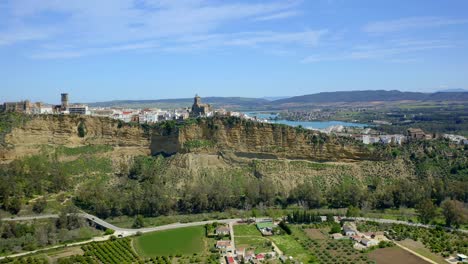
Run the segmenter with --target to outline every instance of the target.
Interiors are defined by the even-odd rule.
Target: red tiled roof
[[[227,257],[227,262],[230,263],[235,263],[234,260],[235,259],[231,256]]]

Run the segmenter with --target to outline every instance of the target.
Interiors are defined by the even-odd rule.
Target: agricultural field
[[[328,238],[325,232],[324,232],[319,229],[304,229],[304,230],[308,237],[310,237],[312,239],[319,240],[326,239]]]
[[[0,260],[0,263],[3,264],[45,264],[50,263],[46,260],[48,259],[37,257],[20,257],[22,258],[10,259],[4,259]]]
[[[440,264],[444,264],[447,263],[443,257],[434,253],[433,253],[428,249],[425,247],[423,243],[419,241],[415,241],[411,239],[407,239],[400,241],[397,243],[433,261]]]
[[[405,264],[427,264],[427,262],[420,258],[398,247],[393,247],[389,248],[383,248],[375,250],[369,253],[369,258],[373,261],[378,264],[392,264],[396,263]]]
[[[145,234],[135,238],[133,241],[133,245],[140,256],[145,257],[165,256],[174,255],[186,256],[196,254],[203,254],[205,251],[205,232],[203,227],[189,227],[177,229],[161,231]]]
[[[267,238],[262,236],[260,232],[259,232],[254,224],[247,225],[243,224],[241,225],[234,225],[234,229],[235,241],[237,247],[244,247],[247,249],[251,249],[255,251],[255,253],[268,252],[272,251],[271,241]]]

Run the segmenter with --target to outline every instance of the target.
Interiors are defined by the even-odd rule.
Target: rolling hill
[[[414,101],[468,101],[468,93],[460,92],[445,93],[443,92],[431,93],[409,92],[403,92],[395,90],[388,91],[382,90],[374,90],[368,91],[352,91],[330,92],[325,92],[293,97],[274,101],[274,103],[278,105],[287,104],[321,103],[332,103],[343,102],[347,103],[358,102],[387,101],[405,101],[409,100]]]

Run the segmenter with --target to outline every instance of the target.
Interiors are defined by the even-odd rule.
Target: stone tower
[[[68,97],[68,93],[62,93],[61,96],[61,108],[64,110],[66,110],[68,107],[69,102]]]
[[[194,105],[198,105],[197,106],[201,105],[201,100],[200,95],[199,97],[197,93],[194,98]]]

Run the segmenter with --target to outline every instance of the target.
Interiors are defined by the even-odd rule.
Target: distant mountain
[[[181,98],[177,99],[169,99],[147,100],[117,100],[113,101],[101,102],[90,103],[89,105],[93,107],[118,107],[141,108],[151,107],[160,108],[191,107],[193,103],[194,98]],[[269,101],[265,99],[256,98],[234,97],[202,97],[202,102],[205,103],[210,104],[217,108],[240,109],[256,109],[268,103]]]
[[[448,89],[437,91],[438,92],[468,92],[468,90],[459,88],[454,88],[452,89]]]
[[[273,101],[283,99],[289,98],[292,96],[277,96],[275,97],[263,97],[260,99],[264,99],[269,101]]]
[[[468,101],[468,93],[461,92],[447,93],[443,92],[431,93],[409,92],[403,92],[395,90],[388,91],[382,90],[368,90],[366,91],[350,91],[328,92],[292,97],[290,98],[277,100],[273,102],[275,105],[290,104],[324,103],[333,103],[342,102],[346,103],[361,102],[386,101],[404,101],[408,100],[417,101]]]
[[[403,92],[395,90],[388,91],[382,90],[369,90],[365,91],[348,91],[328,92],[283,98],[276,100],[272,97],[257,98],[235,97],[202,97],[202,102],[210,104],[217,108],[223,108],[231,110],[260,110],[285,109],[300,106],[308,106],[312,104],[346,103],[369,102],[374,102],[378,101],[382,102],[401,101],[468,101],[468,92],[441,92],[431,93],[409,92]],[[180,98],[178,99],[140,100],[121,100],[91,103],[89,105],[93,107],[114,107],[137,108],[156,108],[167,109],[191,107],[193,103],[193,98]]]

